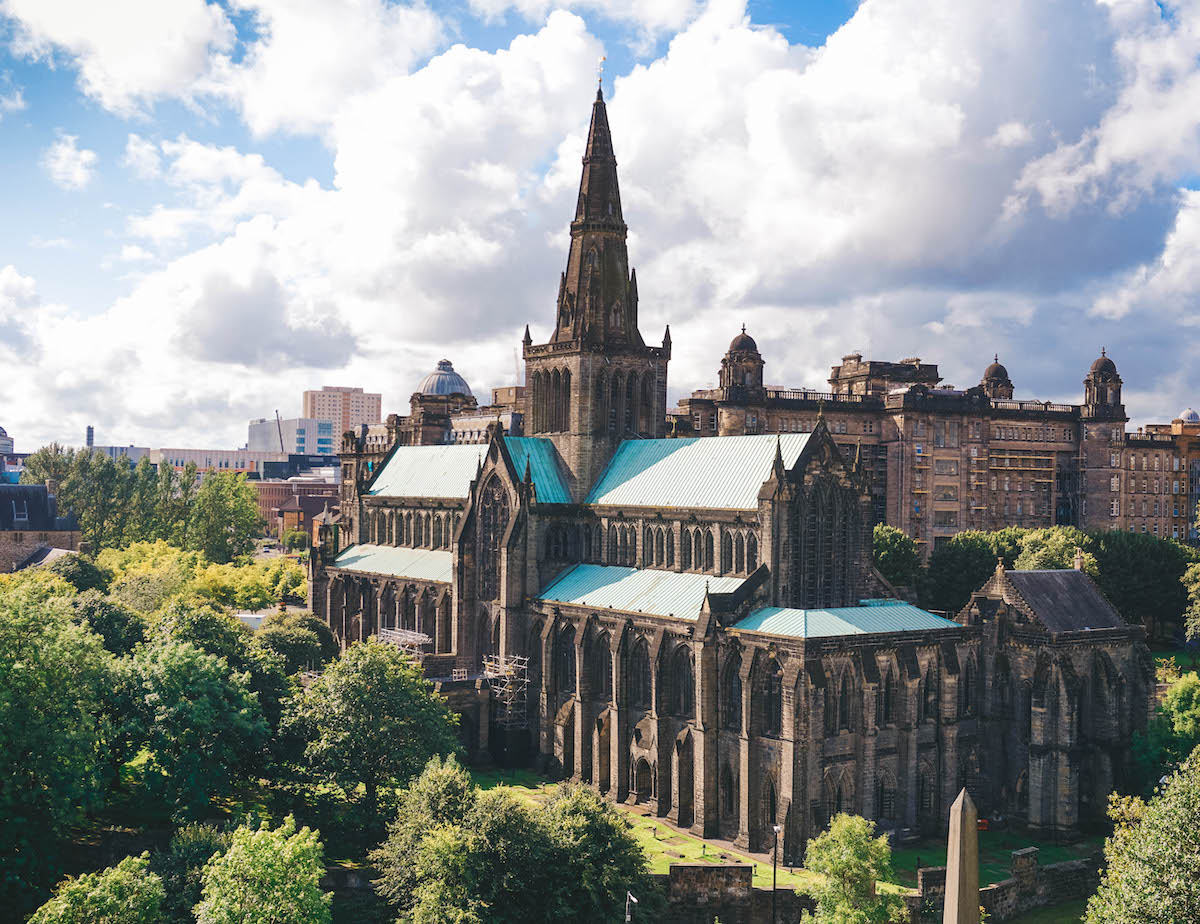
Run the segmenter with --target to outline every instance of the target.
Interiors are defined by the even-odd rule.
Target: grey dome
[[[1200,414],[1195,409],[1188,407],[1181,412],[1179,416],[1184,423],[1200,423]],[[0,430],[0,434],[2,434],[3,430]]]
[[[998,353],[994,357],[994,362],[987,367],[984,374],[984,381],[1009,381],[1009,374],[1005,366],[999,363],[998,358]]]
[[[418,390],[422,395],[437,395],[444,396],[456,394],[472,396],[471,390],[465,379],[454,371],[452,364],[449,360],[444,359],[439,361],[436,370],[425,377],[420,384]]]
[[[753,338],[746,333],[745,325],[743,325],[740,333],[732,341],[729,348],[729,352],[758,352],[757,345]]]
[[[1090,370],[1093,373],[1116,373],[1116,367],[1114,362],[1106,354],[1106,350],[1102,349],[1101,356],[1092,363]]]

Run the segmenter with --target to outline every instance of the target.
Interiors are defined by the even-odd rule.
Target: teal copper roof
[[[472,480],[481,461],[487,452],[487,446],[475,444],[453,444],[449,445],[407,446],[397,447],[368,492],[375,496],[401,497],[466,498]]]
[[[646,440],[627,440],[622,443],[587,499],[587,503],[617,506],[757,510],[757,494],[770,475],[776,452],[777,435],[732,437]],[[782,434],[778,438],[785,466],[792,468],[809,439],[808,434]]]
[[[396,547],[367,544],[360,544],[348,548],[338,555],[332,566],[347,571],[401,577],[416,580],[450,583],[452,578],[452,553],[447,550]]]
[[[960,627],[958,623],[942,618],[900,600],[866,600],[860,606],[822,609],[807,609],[768,607],[757,609],[730,628],[737,630],[797,638],[816,638],[929,630]]]
[[[549,439],[524,437],[506,437],[504,441],[514,465],[519,479],[523,479],[528,460],[539,503],[571,503],[570,495],[560,467],[554,444]]]
[[[706,584],[713,593],[730,593],[743,583],[743,579],[734,577],[713,577],[709,575],[586,564],[579,564],[562,573],[540,593],[539,600],[658,616],[693,620],[697,618],[704,600]]]

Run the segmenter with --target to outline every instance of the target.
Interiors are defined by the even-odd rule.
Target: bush
[[[147,619],[116,600],[104,597],[100,591],[92,589],[80,594],[71,601],[74,612],[73,621],[85,627],[99,636],[103,641],[106,649],[117,656],[127,655],[139,644],[145,641],[147,630]]]
[[[151,868],[162,880],[166,893],[162,908],[163,920],[169,924],[190,924],[194,921],[193,908],[202,898],[202,874],[206,865],[216,857],[224,855],[230,847],[233,835],[214,826],[203,824],[188,824],[177,830],[166,850],[154,853],[150,859]]]
[[[46,566],[46,570],[62,578],[76,588],[80,593],[91,590],[107,593],[112,577],[112,573],[100,567],[83,555],[79,554],[71,554],[60,558]]]

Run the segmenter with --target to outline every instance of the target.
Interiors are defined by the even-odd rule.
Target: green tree
[[[197,924],[327,924],[331,921],[330,906],[332,894],[321,891],[320,881],[325,871],[322,845],[316,832],[305,827],[297,831],[294,817],[288,816],[280,828],[272,830],[264,823],[257,831],[243,826],[235,832],[227,851],[211,860],[203,870],[203,898],[195,909]]]
[[[997,563],[996,549],[988,533],[966,531],[956,535],[934,549],[930,557],[920,596],[924,606],[932,609],[955,612],[965,605],[973,592],[979,589],[994,573]]]
[[[417,861],[417,885],[412,914],[413,924],[439,924],[446,921],[530,924],[560,920],[552,889],[562,874],[554,866],[560,857],[554,852],[544,815],[504,786],[480,794],[464,822],[460,827],[440,827],[422,840]]]
[[[150,860],[152,870],[161,877],[166,891],[163,907],[163,919],[166,924],[192,924],[194,920],[193,909],[202,898],[202,876],[205,866],[214,858],[225,854],[231,845],[233,834],[208,824],[189,824],[178,828],[166,849],[152,854]]]
[[[1156,714],[1144,732],[1135,732],[1132,745],[1135,771],[1142,793],[1148,795],[1153,792],[1162,776],[1176,770],[1180,764],[1200,743],[1200,674],[1189,673],[1172,682],[1156,710]]]
[[[48,479],[56,482],[61,489],[71,471],[75,450],[67,449],[57,442],[52,442],[31,454],[26,458],[21,477],[21,484],[44,484]]]
[[[0,775],[0,902],[12,912],[26,909],[31,890],[56,869],[58,837],[101,801],[106,776],[101,754],[100,718],[111,679],[112,660],[97,636],[70,621],[67,604],[61,601],[28,602],[31,598],[15,592],[0,598],[0,767],[6,768]]]
[[[253,643],[273,652],[282,659],[285,671],[289,674],[311,669],[318,669],[335,655],[337,649],[327,626],[317,618],[307,613],[299,615],[305,618],[285,621],[264,622],[254,635]]]
[[[163,920],[161,910],[165,896],[163,881],[150,870],[147,858],[145,854],[140,857],[127,857],[117,865],[100,872],[68,878],[56,888],[53,897],[34,913],[27,924],[159,924]]]
[[[422,841],[429,832],[443,826],[456,827],[461,825],[474,807],[477,791],[469,775],[452,755],[446,758],[432,757],[420,775],[399,794],[396,816],[389,824],[386,838],[370,855],[370,862],[380,872],[375,887],[393,906],[402,911],[411,910],[418,881],[417,866]]]
[[[1193,752],[1156,797],[1126,821],[1119,823],[1105,845],[1106,865],[1099,888],[1089,901],[1085,918],[1086,924],[1176,924],[1200,920],[1200,749]]]
[[[1188,601],[1185,616],[1188,638],[1195,638],[1200,635],[1200,564],[1190,564],[1187,568],[1181,581],[1185,589]]]
[[[133,707],[142,737],[151,755],[146,765],[147,790],[173,807],[178,818],[200,818],[214,798],[230,792],[232,781],[258,760],[269,731],[256,696],[249,688],[249,675],[232,671],[225,659],[208,654],[190,643],[164,640],[140,648],[132,659]]]
[[[356,644],[292,700],[287,723],[306,742],[305,755],[311,769],[319,777],[339,786],[351,797],[361,785],[365,789],[366,807],[372,818],[376,813],[380,788],[402,786],[420,771],[433,755],[456,751],[455,717],[422,674],[421,667],[396,648],[373,638]]]
[[[209,471],[205,476],[195,497],[188,523],[187,546],[200,551],[212,562],[226,563],[249,554],[253,550],[255,537],[260,534],[262,526],[255,488],[246,482],[245,474]]]
[[[123,544],[141,541],[151,541],[162,536],[163,530],[159,521],[158,508],[159,475],[147,454],[139,460],[133,472],[130,502],[130,515]],[[164,462],[163,468],[168,469]]]
[[[260,626],[259,632],[265,629],[282,628],[296,628],[313,634],[319,639],[320,649],[320,661],[326,662],[336,657],[339,652],[339,645],[332,631],[325,621],[304,610],[284,610],[267,615]]]
[[[74,454],[70,471],[64,484],[64,498],[78,518],[83,537],[96,549],[118,546],[123,543],[130,512],[129,505],[133,484],[133,475],[124,456],[117,463],[104,453],[86,450]]]
[[[622,907],[627,892],[633,890],[648,868],[645,852],[633,833],[627,817],[589,788],[577,784],[559,786],[545,809],[545,824],[548,828],[553,856],[554,882],[551,891],[559,910],[550,912],[550,920],[573,920],[594,924],[613,921],[613,910]]]
[[[817,904],[816,915],[803,914],[801,920],[819,924],[880,924],[907,920],[905,906],[897,895],[877,894],[876,883],[892,879],[891,852],[886,835],[875,837],[875,824],[858,816],[839,814],[834,816],[828,829],[808,843],[805,867],[825,878],[809,888]]]
[[[82,593],[86,591],[99,591],[106,594],[112,578],[111,574],[83,555],[74,554],[61,557],[46,567],[47,571],[62,578]]]
[[[1198,561],[1198,552],[1176,542],[1146,534],[1114,530],[1096,530],[1091,533],[1093,544],[1090,550],[1096,557],[1099,586],[1127,622],[1144,626],[1152,638],[1166,637],[1175,628],[1182,628],[1188,601],[1183,579],[1189,564]]]
[[[1022,539],[1020,553],[1015,562],[1015,568],[1022,570],[1068,569],[1074,568],[1077,549],[1083,551],[1085,572],[1095,579],[1099,572],[1095,557],[1089,550],[1093,543],[1089,534],[1072,527],[1052,527],[1029,530]]]
[[[916,588],[922,569],[921,555],[916,542],[900,530],[894,527],[879,524],[874,527],[873,540],[873,553],[874,565],[888,582],[895,587]]]
[[[135,647],[146,639],[147,623],[146,618],[115,600],[105,597],[99,590],[89,590],[80,594],[71,601],[74,622],[84,626],[101,638],[107,650],[118,656],[123,656],[132,652]]]

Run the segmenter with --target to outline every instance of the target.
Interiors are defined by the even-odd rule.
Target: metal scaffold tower
[[[492,693],[497,702],[497,721],[503,728],[526,728],[528,724],[526,706],[528,683],[528,658],[523,656],[504,657],[496,656],[484,656],[484,677],[489,680]]]
[[[424,656],[423,646],[430,644],[432,640],[429,635],[411,630],[387,628],[378,629],[378,637],[380,641],[399,647],[407,654],[415,660],[420,661]]]

